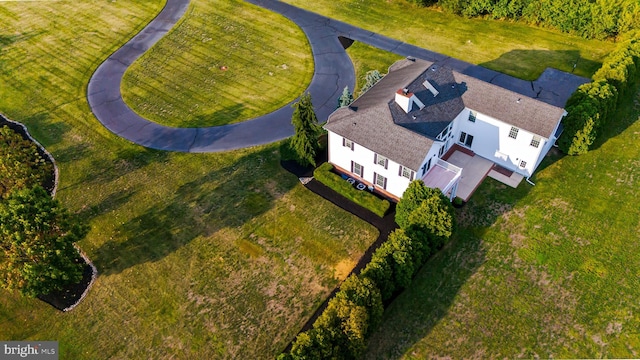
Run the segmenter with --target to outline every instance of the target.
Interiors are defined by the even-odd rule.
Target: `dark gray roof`
[[[330,115],[325,127],[326,129],[351,140],[360,145],[365,147],[413,170],[418,170],[426,153],[433,143],[433,140],[417,133],[394,124],[387,102],[396,91],[412,81],[427,69],[432,63],[420,60],[413,62],[407,60],[393,65],[389,70],[389,75],[385,76],[373,87],[357,99],[348,107],[340,108]]]
[[[469,76],[455,72],[446,67],[434,66],[429,62],[417,59],[399,61],[389,69],[389,74],[347,108],[337,109],[329,118],[325,128],[405,166],[417,170],[436,137],[465,107],[546,138],[550,138],[560,118],[565,110]],[[423,109],[414,108],[406,114],[395,102],[394,98],[397,89],[407,88],[409,92],[415,94],[425,106]],[[427,79],[439,93],[436,97],[422,85]]]
[[[458,86],[454,77],[452,71],[443,71],[435,66],[431,66],[429,70],[421,74],[408,85],[405,85],[409,92],[414,94],[426,106],[422,109],[415,108],[408,113],[405,113],[392,97],[388,104],[395,123],[414,131],[429,137],[434,138],[447,126],[451,123],[460,112],[464,110],[465,106],[461,97],[463,90]],[[424,87],[425,80],[428,80],[439,93],[435,97],[431,91]],[[438,71],[431,71],[435,69]]]

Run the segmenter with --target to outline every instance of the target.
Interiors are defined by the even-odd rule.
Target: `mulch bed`
[[[76,284],[70,284],[60,291],[56,291],[45,295],[38,295],[37,298],[49,304],[60,311],[68,311],[77,305],[91,284],[93,276],[93,268],[81,257],[77,257],[76,263],[84,264],[82,278],[80,282]]]

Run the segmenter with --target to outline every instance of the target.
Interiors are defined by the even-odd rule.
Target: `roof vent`
[[[518,104],[520,104],[521,100],[521,98],[518,98],[517,101]]]
[[[425,80],[423,83],[423,86],[429,90],[433,95],[435,97],[439,94],[438,90],[436,90],[434,86],[431,84],[429,80]]]

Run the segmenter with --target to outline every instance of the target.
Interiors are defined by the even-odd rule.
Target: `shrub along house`
[[[507,169],[527,177],[531,176],[559,135],[560,121],[566,113],[563,109],[483,81],[422,60],[406,59],[391,66],[386,76],[349,106],[340,108],[330,115],[324,127],[328,132],[328,160],[339,171],[373,186],[377,192],[393,199],[399,199],[412,179],[422,179],[427,186],[440,189],[453,200],[463,170],[440,159],[455,143]]]

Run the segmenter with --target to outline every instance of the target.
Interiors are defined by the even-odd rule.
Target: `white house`
[[[393,199],[399,199],[411,180],[421,178],[427,186],[440,188],[444,194],[454,197],[462,170],[440,159],[456,143],[501,166],[526,177],[531,176],[559,135],[560,120],[567,114],[563,109],[483,81],[422,60],[408,59],[394,63],[386,76],[349,106],[338,109],[329,118],[324,127],[328,132],[328,158],[337,170],[375,187],[375,190]]]

